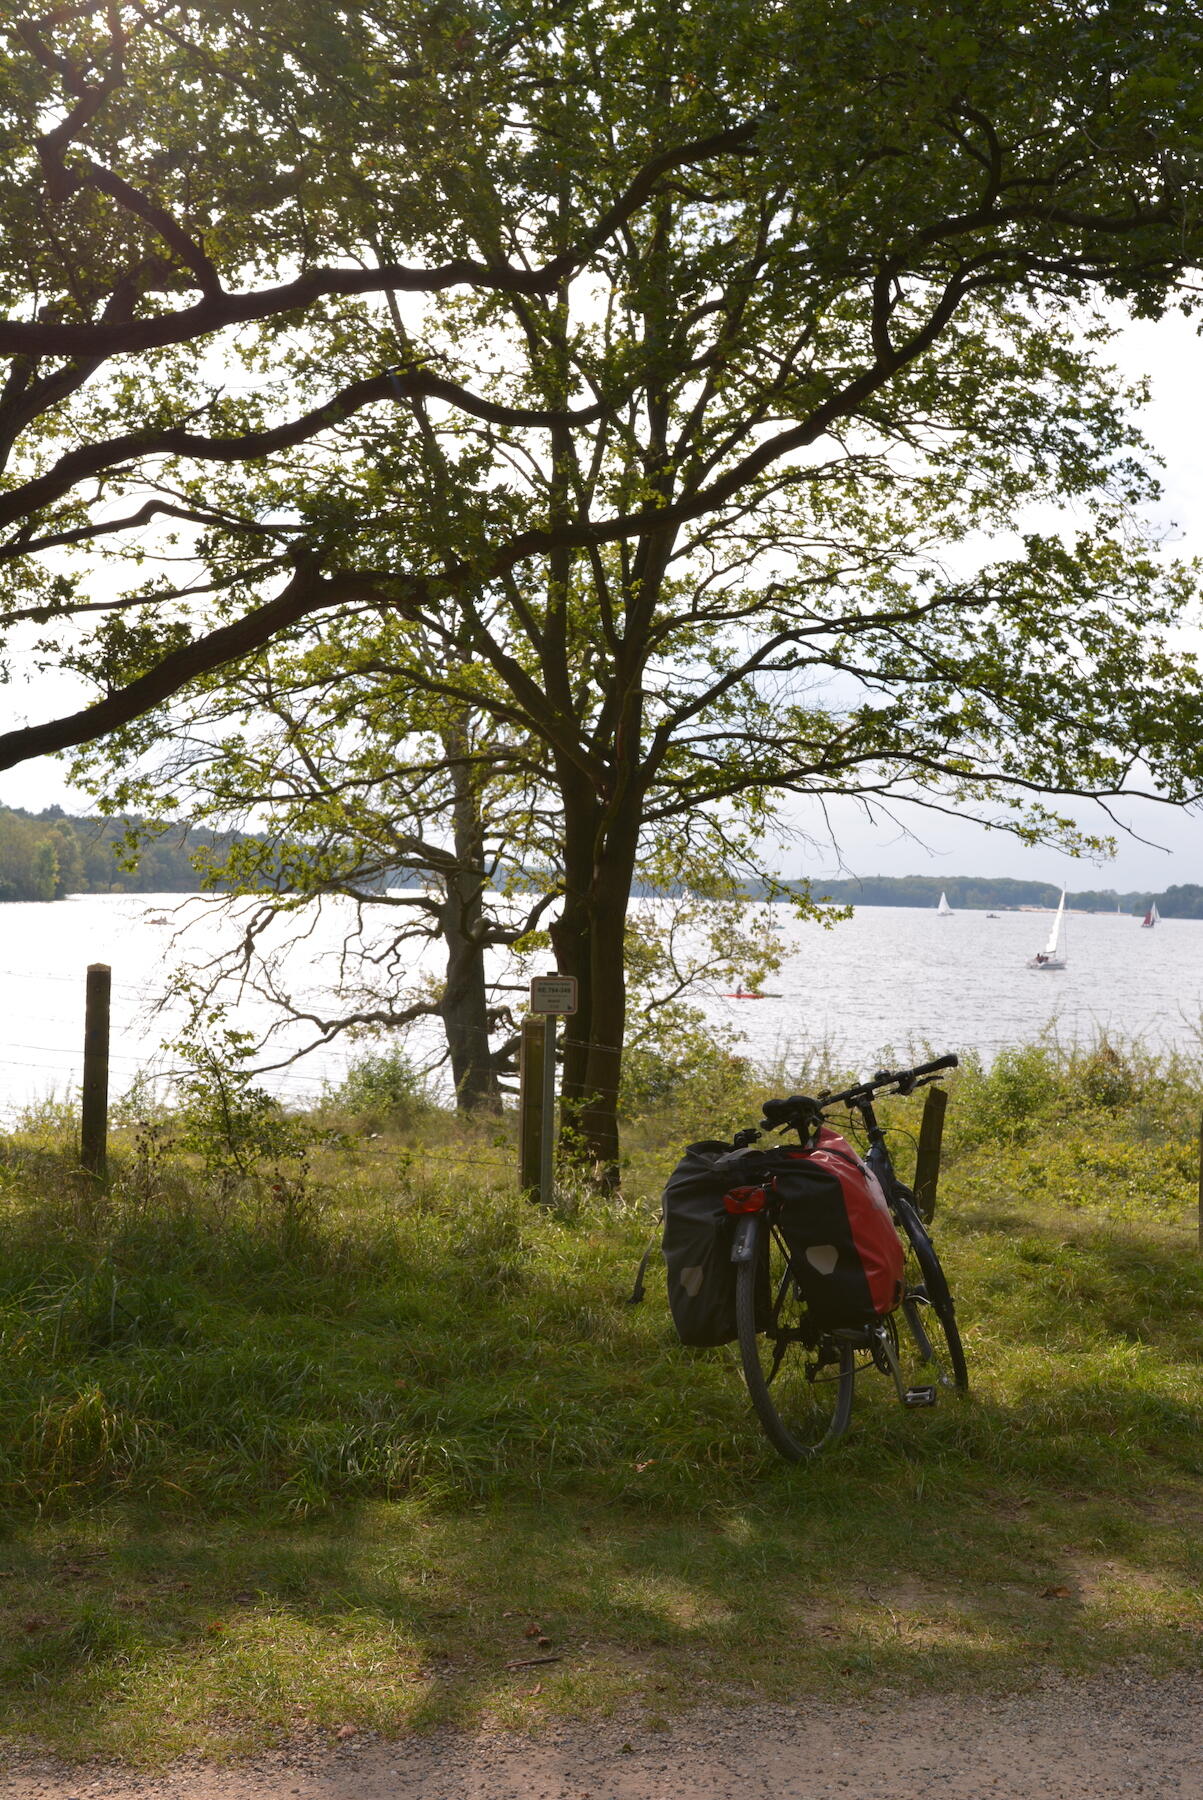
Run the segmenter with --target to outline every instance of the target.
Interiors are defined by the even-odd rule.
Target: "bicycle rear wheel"
[[[736,1317],[740,1351],[746,1383],[760,1423],[776,1450],[789,1461],[807,1461],[845,1432],[851,1418],[855,1373],[853,1345],[813,1329],[800,1290],[791,1273],[786,1245],[763,1212],[754,1218],[753,1256],[736,1267]]]
[[[914,1385],[931,1386],[937,1400],[942,1393],[966,1394],[969,1385],[967,1367],[948,1282],[932,1242],[918,1213],[904,1196],[895,1199],[895,1210],[906,1254],[906,1293],[900,1309],[911,1349],[909,1376],[914,1375]],[[905,1339],[900,1345],[900,1354],[907,1348]]]

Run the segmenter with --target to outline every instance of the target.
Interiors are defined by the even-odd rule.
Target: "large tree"
[[[880,5],[863,12],[802,0],[752,8],[653,0],[622,10],[514,4],[421,8],[382,2],[368,7],[153,6],[66,10],[19,38],[27,186],[67,209],[67,250],[41,221],[55,270],[81,238],[110,269],[115,219],[132,288],[60,281],[46,318],[0,324],[18,388],[58,378],[64,392],[34,413],[0,506],[14,596],[33,580],[44,638],[107,690],[94,708],[0,743],[9,758],[112,733],[119,758],[153,749],[158,707],[196,677],[281,641],[318,683],[403,692],[541,749],[534,775],[559,816],[564,899],[552,929],[559,965],[580,977],[582,1006],[564,1076],[571,1126],[609,1164],[626,1009],[621,956],[632,873],[657,836],[721,845],[734,805],[767,807],[780,792],[899,794],[937,805],[988,805],[1026,834],[1068,833],[1057,797],[1143,787],[1180,800],[1195,781],[1199,685],[1193,663],[1167,648],[1187,589],[1134,539],[1130,516],[1149,491],[1113,380],[1094,361],[1099,303],[1157,312],[1199,257],[1198,15],[1188,4]],[[120,523],[172,518],[190,579],[126,577],[112,597],[80,598],[79,565],[45,560],[72,544],[144,556],[158,547]],[[213,332],[255,387],[215,397]],[[1013,538],[1032,506],[1052,504],[1073,524]],[[68,95],[59,124],[44,125],[55,83]],[[247,270],[274,279],[228,298]],[[38,298],[20,252],[22,307]],[[80,650],[81,605],[99,622]]]
[[[666,143],[629,145],[598,183],[599,212],[580,217],[549,264],[533,265],[523,244],[491,244],[476,256],[441,193],[448,174],[506,189],[513,157],[499,125],[517,82],[530,98],[529,54],[547,27],[543,15],[412,4],[331,8],[322,0],[205,4],[179,0],[82,0],[45,8],[14,6],[0,21],[0,386],[0,628],[21,647],[47,619],[112,617],[124,601],[100,595],[62,556],[103,541],[137,544],[148,523],[174,516],[171,498],[155,493],[155,472],[179,457],[212,469],[256,462],[372,407],[407,407],[428,397],[492,417],[497,408],[432,367],[374,365],[365,381],[328,368],[317,406],[258,408],[222,396],[221,371],[242,354],[286,377],[292,333],[335,320],[353,297],[459,296],[506,286],[533,296],[554,293],[682,167],[703,164],[755,136],[755,118],[736,120],[693,139],[686,119]],[[162,591],[134,656],[106,647],[103,700],[62,716],[0,734],[0,768],[98,738],[305,617],[341,604],[299,547],[289,576],[270,597],[233,595],[227,607],[192,607],[187,629],[157,630]],[[547,414],[519,407],[517,419],[547,423]],[[129,510],[112,503],[133,490],[139,503]]]

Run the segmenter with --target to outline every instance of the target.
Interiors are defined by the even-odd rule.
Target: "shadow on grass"
[[[6,1728],[37,1733],[66,1749],[145,1754],[327,1732],[348,1721],[389,1732],[440,1719],[599,1709],[625,1699],[656,1708],[747,1693],[836,1692],[868,1672],[928,1687],[1016,1683],[1040,1660],[1082,1669],[1130,1652],[1170,1662],[1197,1653],[1201,1567],[1198,1362],[1203,1270],[1156,1231],[1015,1210],[944,1217],[941,1238],[959,1295],[976,1394],[928,1413],[903,1413],[878,1379],[860,1382],[853,1435],[811,1469],[782,1465],[757,1434],[732,1351],[686,1354],[673,1341],[656,1287],[640,1310],[620,1304],[644,1222],[596,1209],[566,1224],[498,1196],[469,1210],[453,1192],[427,1192],[388,1218],[347,1218],[285,1244],[269,1219],[116,1218],[101,1236],[14,1214],[1,1284],[0,1484],[8,1504],[0,1636]]]
[[[856,1443],[840,1469],[770,1472],[700,1518],[667,1521],[656,1507],[606,1508],[564,1491],[543,1507],[514,1500],[456,1514],[397,1503],[346,1507],[336,1518],[286,1529],[215,1517],[186,1526],[125,1509],[93,1520],[88,1542],[47,1543],[44,1531],[21,1532],[8,1543],[7,1600],[30,1631],[10,1649],[4,1673],[5,1723],[74,1750],[142,1754],[328,1735],[347,1722],[392,1734],[442,1721],[518,1723],[543,1712],[603,1710],[621,1701],[655,1711],[745,1695],[837,1694],[864,1676],[933,1689],[1016,1686],[1041,1665],[1084,1671],[1129,1654],[1166,1667],[1198,1655],[1199,1517],[1185,1518],[1182,1500],[1156,1509],[1052,1488],[1036,1493],[1002,1474],[967,1482],[943,1458],[939,1466]]]

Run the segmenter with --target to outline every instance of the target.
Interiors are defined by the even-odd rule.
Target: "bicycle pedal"
[[[937,1404],[938,1392],[935,1386],[911,1387],[906,1390],[903,1403],[907,1407],[929,1407]]]

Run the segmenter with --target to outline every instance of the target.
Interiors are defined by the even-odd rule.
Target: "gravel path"
[[[1083,1684],[1047,1678],[1029,1692],[1000,1698],[922,1697],[908,1704],[895,1697],[857,1705],[801,1704],[693,1714],[651,1734],[623,1720],[550,1728],[536,1737],[442,1731],[391,1745],[355,1737],[329,1748],[279,1752],[231,1768],[190,1761],[150,1776],[99,1764],[70,1768],[32,1756],[9,1756],[0,1768],[0,1800],[586,1800],[854,1800],[1107,1800],[1130,1795],[1203,1800],[1203,1675],[1153,1680],[1118,1672]]]

